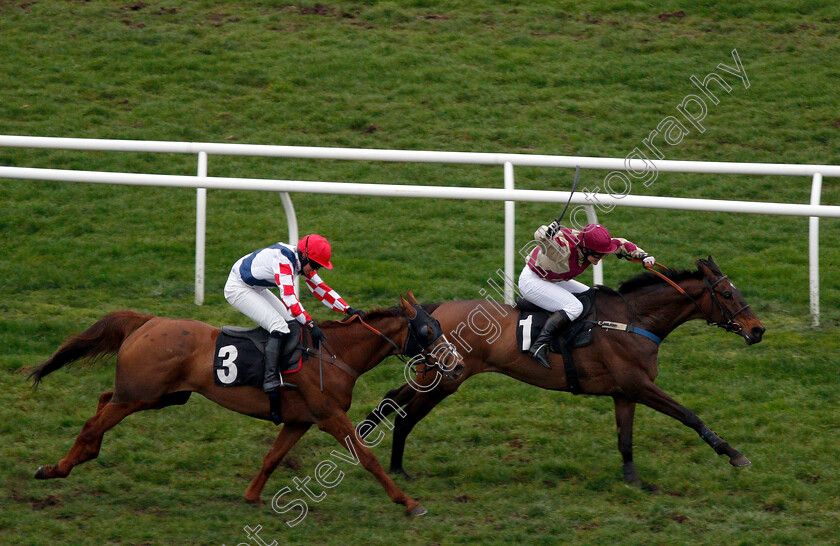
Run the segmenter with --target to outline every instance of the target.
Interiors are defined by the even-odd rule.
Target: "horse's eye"
[[[723,293],[723,297],[726,299],[732,299],[732,292],[728,291],[726,291]]]
[[[423,339],[429,339],[430,337],[430,330],[428,326],[429,325],[426,325],[422,326],[419,332],[420,337]]]

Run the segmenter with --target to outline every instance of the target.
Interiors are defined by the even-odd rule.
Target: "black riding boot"
[[[265,393],[271,393],[280,388],[284,388],[288,390],[297,388],[296,384],[284,383],[282,373],[279,369],[279,362],[281,355],[281,342],[284,335],[281,331],[273,331],[270,335],[265,347],[265,368],[263,388]]]
[[[550,345],[553,338],[556,333],[570,324],[571,322],[566,312],[561,310],[555,312],[549,317],[542,330],[530,347],[529,352],[544,368],[552,369],[547,359]]]

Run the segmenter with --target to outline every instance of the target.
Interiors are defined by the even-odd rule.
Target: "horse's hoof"
[[[255,498],[250,498],[246,497],[246,502],[250,504],[257,505],[263,505],[265,504],[259,497]]]
[[[642,487],[642,483],[638,475],[638,471],[633,461],[624,464],[622,468],[625,484],[633,486]]]
[[[742,454],[739,455],[730,459],[730,464],[735,467],[743,467],[751,465],[751,461],[746,457]]]
[[[43,480],[44,479],[49,479],[49,477],[47,473],[48,465],[41,465],[37,470],[34,476],[35,479]]]
[[[642,490],[650,494],[657,495],[661,493],[661,489],[656,485],[644,483],[640,482],[640,486]]]
[[[406,472],[402,467],[398,468],[391,468],[389,471],[390,475],[399,476],[408,481],[412,481],[416,478]]]
[[[428,513],[426,509],[422,505],[418,504],[412,508],[407,510],[406,513],[409,516],[422,516]]]

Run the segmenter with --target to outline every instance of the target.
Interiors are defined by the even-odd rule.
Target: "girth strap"
[[[562,343],[560,347],[564,365],[564,371],[566,375],[567,385],[570,391],[574,395],[579,395],[582,391],[579,379],[571,352],[571,350],[567,344]]]

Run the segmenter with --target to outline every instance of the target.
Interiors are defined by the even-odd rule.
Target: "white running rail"
[[[194,154],[198,156],[197,176],[160,175],[13,167],[0,167],[0,178],[115,184],[186,187],[197,188],[195,303],[201,305],[204,299],[204,274],[206,199],[206,189],[230,189],[280,192],[287,218],[290,243],[298,240],[297,220],[289,192],[395,197],[438,198],[505,201],[505,247],[504,252],[505,300],[513,302],[515,270],[514,225],[514,205],[516,201],[566,203],[571,195],[566,191],[514,190],[514,166],[570,168],[644,172],[650,169],[648,162],[637,159],[511,154],[305,147],[214,143],[114,140],[13,136],[0,135],[0,147],[39,148],[102,151]],[[275,157],[318,159],[492,165],[503,166],[504,189],[482,188],[254,179],[250,178],[224,178],[207,176],[208,155]],[[820,205],[822,177],[840,177],[840,165],[818,165],[657,160],[654,165],[657,172],[707,173],[751,175],[806,176],[812,179],[810,204],[800,204],[624,195],[598,194],[598,203],[603,207],[618,206],[722,212],[809,216],[810,308],[814,325],[819,325],[819,217],[840,217],[840,206]],[[590,196],[577,192],[571,198],[571,203],[585,206],[588,222],[597,222],[597,216]],[[599,265],[594,272],[594,283],[603,283],[602,269]]]

